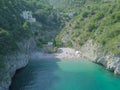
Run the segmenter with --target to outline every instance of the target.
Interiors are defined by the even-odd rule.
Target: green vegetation
[[[38,45],[38,46],[42,47],[45,44],[47,44],[47,42],[53,41],[56,36],[60,31],[62,17],[59,16],[59,11],[58,11],[55,9],[53,7],[48,1],[48,0],[24,0],[26,3],[27,8],[29,8],[26,10],[31,10],[33,14],[33,17],[35,17],[37,22],[33,24],[32,25],[31,27],[33,31],[34,37],[38,37],[36,39],[36,41]]]
[[[30,37],[31,35],[31,31],[29,29],[28,23],[26,23],[20,15],[22,11],[26,8],[24,1],[17,1],[17,2],[13,0],[1,0],[0,3],[0,68],[4,67],[4,55],[13,53],[14,52],[17,50],[18,50],[17,42],[19,42]]]
[[[107,52],[113,52],[115,54],[120,54],[120,19],[120,1],[118,0],[84,0],[85,2],[86,3],[82,4],[80,9],[75,11],[78,13],[80,13],[79,14],[73,17],[70,21],[66,23],[66,25],[63,29],[61,33],[57,36],[57,40],[59,37],[59,43],[64,43],[65,47],[68,43],[71,44],[73,42],[77,44],[78,45],[83,45],[87,40],[92,39],[95,41],[93,42],[100,43],[102,45],[101,49]],[[67,37],[66,42],[63,42],[63,36],[65,36],[67,35],[70,37]],[[73,8],[77,8],[79,7],[75,7]],[[83,1],[81,0],[80,0],[78,1]],[[74,46],[73,43],[72,46]],[[69,4],[68,5],[70,8]],[[74,1],[76,0],[72,0]]]
[[[12,52],[10,51],[15,51],[17,48],[16,42],[18,42],[24,38],[24,39],[30,36],[29,32],[30,34],[29,28],[25,27],[22,27],[26,25],[24,25],[24,21],[20,15],[21,12],[24,8],[24,2],[20,1],[16,2],[13,0],[5,1],[7,0],[1,0],[0,3],[0,21],[1,19],[0,24],[0,55],[7,55],[5,54]]]
[[[33,37],[38,45],[41,49],[47,42],[54,42],[55,47],[53,51],[54,52],[56,51],[57,47],[64,46],[70,47],[74,47],[76,45],[82,45],[88,40],[93,38],[94,42],[99,43],[102,45],[101,50],[108,52],[112,52],[115,54],[120,54],[120,5],[120,0],[17,0],[19,1],[11,0],[1,0],[0,3],[0,63],[0,67],[4,65],[2,62],[3,58],[2,57],[6,55],[11,53],[11,54],[19,49],[17,45],[17,43],[28,39],[31,37]],[[34,23],[30,23],[24,20],[22,16],[21,15],[23,11],[27,10],[25,11],[31,11],[34,18],[36,18],[36,22]]]
[[[53,9],[53,8],[47,1],[43,0],[17,0],[19,1],[11,0],[1,0],[0,3],[0,68],[4,65],[3,63],[4,61],[2,57],[8,54],[11,54],[15,52],[15,51],[19,51],[18,44],[18,42],[23,42],[21,41],[27,40],[32,37],[33,37],[38,45],[39,46],[41,47],[49,41],[52,41],[55,37],[56,35],[59,31],[60,25],[61,23],[60,18],[57,14],[56,10]],[[25,20],[24,19],[21,15],[23,11],[31,11],[34,18],[36,18],[36,22],[34,23],[30,23]]]

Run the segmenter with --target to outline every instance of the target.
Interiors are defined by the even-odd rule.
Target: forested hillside
[[[59,30],[60,26],[61,23],[59,19],[60,19],[57,15],[57,13],[53,8],[48,2],[47,0],[46,1],[44,0],[24,0],[1,0],[0,3],[0,67],[4,66],[3,65],[3,57],[8,54],[9,55],[15,52],[20,50],[20,48],[18,48],[18,42],[22,42],[23,40],[27,40],[32,37],[33,37],[38,45],[38,46],[42,46],[43,43],[46,43],[54,38],[56,38],[55,37]],[[24,11],[28,11],[32,12],[33,17],[37,20],[35,21],[37,22],[31,23],[25,20],[22,16],[22,14]]]
[[[7,54],[11,53],[19,49],[17,45],[17,42],[21,42],[22,40],[27,39],[33,36],[38,46],[42,47],[43,44],[45,44],[50,41],[55,42],[55,45],[59,47],[62,46],[72,47],[76,47],[75,45],[82,46],[87,40],[92,39],[96,43],[102,44],[100,49],[107,52],[112,52],[115,54],[120,54],[120,5],[120,1],[118,0],[8,0],[1,0],[0,3],[0,53],[0,57],[2,62],[2,57]],[[32,23],[27,22],[21,15],[23,11],[31,11],[33,16],[36,20],[36,22]],[[54,40],[55,38],[56,36],[56,40]]]
[[[17,48],[15,42],[20,40],[24,38],[25,37],[29,36],[29,29],[25,30],[25,28],[23,26],[25,22],[21,16],[20,15],[20,14],[25,8],[24,2],[20,1],[9,0],[9,2],[6,0],[1,0],[0,3],[0,55],[3,54],[10,53],[10,51],[15,51],[13,50]]]
[[[74,47],[75,47],[76,44],[80,46],[84,44],[87,40],[92,39],[93,39],[94,42],[97,43],[101,44],[101,48],[100,49],[107,52],[112,52],[115,54],[120,54],[120,10],[120,1],[118,0],[84,0],[84,4],[83,2],[81,9],[80,7],[78,11],[75,12],[79,12],[79,14],[73,17],[70,21],[66,23],[66,25],[63,29],[61,33],[58,35],[56,39],[58,43],[58,45],[64,44],[65,46]],[[65,4],[68,5],[70,8],[69,4]],[[75,0],[74,0],[72,1],[77,1]],[[80,0],[78,1],[83,1],[81,0]],[[77,7],[76,7],[74,8],[79,8]]]
[[[32,11],[33,15],[33,17],[37,18],[36,19],[36,23],[32,24],[31,28],[33,32],[34,36],[38,46],[40,46],[41,49],[44,46],[42,45],[48,43],[46,42],[54,41],[54,39],[59,32],[60,32],[60,28],[62,24],[61,25],[62,18],[63,17],[59,16],[59,14],[58,10],[54,9],[52,5],[51,6],[48,0],[24,0],[26,2],[27,10],[28,10]]]
[[[9,54],[12,52],[15,52],[13,51],[17,50],[17,46],[16,42],[18,42],[22,40],[23,39],[30,37],[30,35],[31,31],[29,30],[28,23],[25,25],[26,22],[23,19],[20,15],[20,14],[26,7],[25,8],[25,3],[22,1],[8,0],[10,1],[6,0],[1,0],[0,3],[0,67],[3,66],[3,60],[4,62],[3,57],[4,55]]]
[[[69,56],[81,59],[81,60],[85,59],[89,59],[94,62],[98,63],[104,66],[109,70],[114,71],[115,74],[120,74],[120,17],[120,0],[0,0],[0,90],[7,90],[11,84],[12,78],[16,71],[17,70],[26,66],[30,58],[39,59],[43,54],[43,58],[49,58],[49,56],[55,58],[58,56],[60,56],[58,59],[64,56],[68,58]],[[58,51],[57,54],[48,54],[48,53],[52,53],[56,52],[58,47],[65,47],[64,50],[60,48],[61,51]],[[47,52],[46,54],[41,51]]]

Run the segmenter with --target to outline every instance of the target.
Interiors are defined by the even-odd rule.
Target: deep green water
[[[39,61],[31,61],[25,69],[19,70],[13,79],[13,82],[10,88],[10,90],[120,90],[120,77],[116,76],[112,73],[104,69],[103,67],[93,63],[86,61],[70,61],[50,60],[43,60]]]

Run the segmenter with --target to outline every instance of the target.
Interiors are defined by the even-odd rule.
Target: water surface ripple
[[[86,61],[74,61],[76,60],[70,61],[66,61],[68,60],[62,61],[61,61],[57,59],[55,60],[38,60],[30,61],[30,62],[27,66],[27,67],[21,70],[19,70],[13,79],[13,82],[10,88],[10,90],[120,90],[120,77],[113,75],[114,74],[104,69],[103,67],[93,63]]]

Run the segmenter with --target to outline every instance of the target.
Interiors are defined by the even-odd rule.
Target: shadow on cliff
[[[42,59],[40,60],[31,60],[27,66],[23,69],[17,71],[15,76],[13,77],[13,81],[11,87],[10,85],[10,90],[52,90],[52,85],[54,85],[59,79],[60,78],[55,75],[55,71],[59,69],[59,67],[57,63],[61,60],[59,59],[48,60],[46,59]]]

